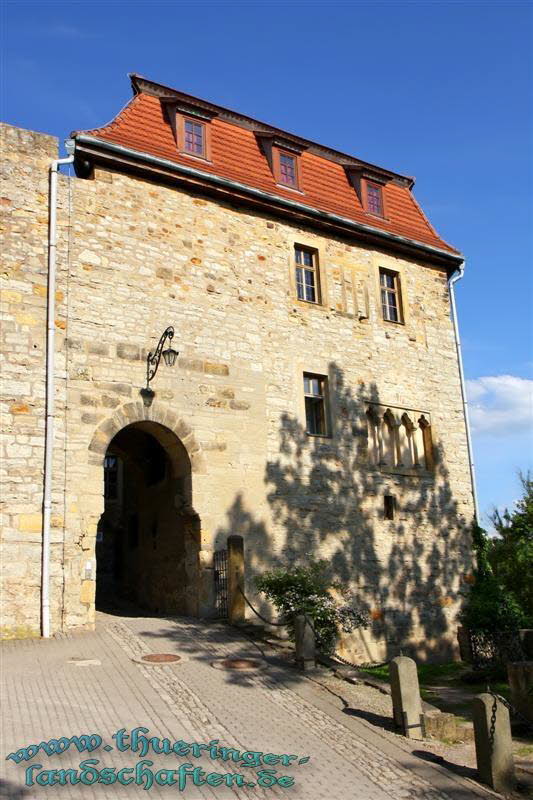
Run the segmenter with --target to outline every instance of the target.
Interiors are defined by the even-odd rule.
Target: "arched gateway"
[[[123,407],[97,429],[90,446],[92,469],[99,465],[102,490],[102,512],[97,523],[95,552],[96,558],[96,608],[109,609],[128,601],[151,613],[199,615],[201,586],[201,532],[200,517],[193,506],[192,487],[192,472],[204,471],[202,455],[189,427],[169,410],[154,407],[146,408],[140,403],[132,403]]]

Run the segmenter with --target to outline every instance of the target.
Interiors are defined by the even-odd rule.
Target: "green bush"
[[[286,623],[290,639],[294,642],[294,619],[297,614],[306,613],[312,621],[316,636],[316,645],[318,650],[329,655],[334,651],[340,629],[347,633],[358,627],[368,627],[368,620],[365,614],[359,611],[352,605],[337,606],[329,590],[334,589],[343,592],[341,585],[337,582],[332,582],[328,577],[328,561],[310,561],[309,566],[284,569],[279,568],[265,573],[255,579],[256,588],[270,600]]]
[[[460,617],[462,623],[470,633],[476,670],[480,668],[492,669],[510,660],[515,660],[521,650],[517,631],[527,623],[527,617],[515,596],[494,573],[491,563],[492,541],[478,525],[474,524],[472,534],[474,550],[476,557],[475,582],[471,589]]]
[[[489,575],[482,578],[478,578],[471,589],[467,602],[461,616],[461,621],[471,631],[484,633],[505,632],[511,632],[516,631],[525,625],[526,618],[522,610],[511,593],[502,587],[493,575]]]

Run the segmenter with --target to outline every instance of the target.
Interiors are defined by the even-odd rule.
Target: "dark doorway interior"
[[[127,604],[152,613],[196,614],[198,590],[199,521],[191,506],[191,474],[189,456],[180,441],[173,433],[156,423],[141,422],[123,428],[111,441],[104,460],[105,511],[100,520],[96,546],[97,570],[96,607],[103,610],[123,609]]]

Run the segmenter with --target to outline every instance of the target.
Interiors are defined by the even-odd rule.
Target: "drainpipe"
[[[50,638],[50,535],[54,424],[55,372],[54,368],[55,354],[55,298],[57,234],[56,230],[57,210],[57,181],[59,167],[74,162],[74,140],[67,140],[65,144],[69,157],[52,161],[50,167],[48,261],[47,326],[46,364],[45,456],[44,461],[43,518],[42,551],[41,600],[41,617],[42,637]]]
[[[452,317],[458,361],[461,391],[465,422],[468,456],[474,506],[474,513],[475,521],[479,524],[479,510],[476,485],[474,460],[469,419],[468,402],[466,393],[458,320],[454,292],[454,285],[464,276],[465,266],[464,260],[449,280],[449,288]]]

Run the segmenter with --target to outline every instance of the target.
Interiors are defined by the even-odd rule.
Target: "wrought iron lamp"
[[[156,375],[162,356],[167,367],[174,367],[179,352],[171,347],[171,343],[174,336],[174,327],[169,325],[162,335],[155,351],[147,354],[147,362],[146,385],[140,392],[145,406],[150,406],[156,393],[150,387],[150,383]],[[168,346],[165,350],[163,348],[168,339]]]

